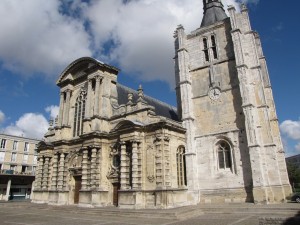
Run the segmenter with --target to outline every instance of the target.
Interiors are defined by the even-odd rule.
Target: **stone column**
[[[53,168],[51,182],[51,190],[56,190],[57,188],[57,177],[58,173],[57,175],[58,169],[58,156],[56,153],[53,157]]]
[[[59,114],[58,121],[58,125],[61,126],[63,125],[63,121],[64,105],[64,92],[61,92],[60,95],[60,103]]]
[[[92,149],[91,160],[91,187],[92,189],[96,189],[97,177],[97,149],[95,148]]]
[[[136,141],[135,140],[132,144],[132,169],[131,167],[132,171],[132,189],[137,189],[139,188],[138,181],[138,145]]]
[[[65,157],[64,153],[62,153],[60,154],[59,167],[58,175],[57,184],[57,189],[61,191],[63,190],[64,173],[64,171],[65,162],[64,161]]]
[[[83,149],[83,153],[82,168],[82,179],[81,190],[87,190],[88,186],[88,149],[86,148],[87,149]]]
[[[7,184],[6,193],[5,200],[8,201],[9,199],[10,193],[11,183],[11,179],[9,179]]]
[[[69,118],[70,106],[70,102],[71,92],[72,91],[68,90],[66,92],[66,100],[64,108],[63,124],[64,125],[68,126],[69,124]]]
[[[94,115],[99,115],[99,109],[100,93],[100,76],[96,76],[96,83],[95,90],[94,109]]]
[[[36,189],[41,189],[42,187],[42,180],[43,170],[43,166],[44,160],[43,162],[43,157],[39,157],[38,161],[38,165],[36,177],[36,181],[35,185]]]
[[[125,142],[122,142],[121,145],[121,157],[120,174],[121,172],[120,177],[121,189],[124,190],[128,189],[127,171],[127,159],[126,150],[126,146]]]
[[[48,184],[49,168],[49,157],[45,157],[45,161],[44,165],[43,176],[42,188],[43,190],[47,190],[48,188]]]
[[[90,118],[91,116],[91,105],[92,95],[91,97],[92,91],[92,79],[90,79],[89,78],[88,83],[87,98],[86,103],[85,118]]]

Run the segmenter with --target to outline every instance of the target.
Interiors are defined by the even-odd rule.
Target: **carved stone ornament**
[[[155,179],[155,174],[154,170],[155,166],[155,154],[153,145],[148,145],[147,148],[146,154],[147,158],[146,167],[147,178],[151,184]]]
[[[120,172],[120,143],[118,142],[111,146],[110,156],[109,154],[110,163],[109,170],[107,174],[107,178],[109,179],[113,179],[114,180],[119,178]]]

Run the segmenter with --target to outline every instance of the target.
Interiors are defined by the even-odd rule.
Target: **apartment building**
[[[36,146],[40,140],[16,136],[4,134],[0,134],[0,200],[25,199],[30,198],[32,184],[35,178],[35,172],[37,164],[37,157]]]

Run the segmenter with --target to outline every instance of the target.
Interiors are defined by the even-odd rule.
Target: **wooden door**
[[[81,176],[74,176],[75,182],[74,198],[74,204],[78,204],[79,202],[79,192],[81,188]]]
[[[120,188],[120,184],[118,183],[114,183],[113,186],[113,205],[118,206],[118,191]]]

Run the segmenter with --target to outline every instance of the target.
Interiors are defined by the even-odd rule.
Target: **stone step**
[[[107,217],[112,217],[119,216],[117,217],[144,218],[163,219],[172,220],[178,220],[190,218],[201,215],[203,214],[199,208],[190,206],[171,209],[121,209],[117,207],[95,207],[91,208],[75,206],[76,205],[61,206],[49,205],[45,204],[21,203],[17,205],[13,205],[14,208],[21,208],[25,207],[34,209],[45,210],[70,212],[73,214],[83,213],[89,215],[99,215]],[[10,204],[5,204],[8,208]]]

